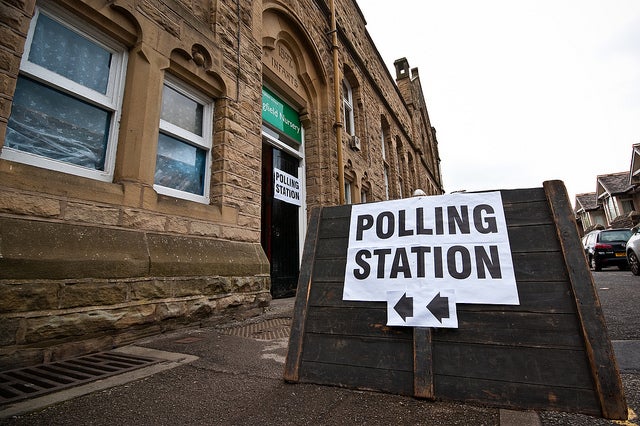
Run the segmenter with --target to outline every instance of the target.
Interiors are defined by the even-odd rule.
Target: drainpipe
[[[334,0],[330,0],[331,25],[334,81],[335,119],[334,126],[336,134],[339,190],[339,205],[345,204],[344,173],[342,141],[342,134],[343,124],[341,114],[341,99],[340,95],[341,85],[341,75],[339,71],[338,44],[335,5]]]

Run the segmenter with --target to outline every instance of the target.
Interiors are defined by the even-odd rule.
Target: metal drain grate
[[[135,356],[118,352],[103,352],[66,360],[18,369],[0,372],[0,405],[11,403],[39,396],[133,370],[160,362],[162,360],[146,357]]]
[[[275,318],[256,323],[252,323],[236,327],[226,328],[221,330],[224,334],[243,337],[252,338],[259,340],[273,340],[281,338],[288,338],[290,334],[290,329],[292,321],[291,318]]]

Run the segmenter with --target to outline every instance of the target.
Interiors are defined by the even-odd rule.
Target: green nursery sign
[[[301,125],[298,113],[267,88],[262,87],[262,116],[263,120],[278,129],[298,143],[302,143]]]

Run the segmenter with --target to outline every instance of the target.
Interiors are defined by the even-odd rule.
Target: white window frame
[[[167,73],[163,84],[177,91],[183,95],[203,106],[202,129],[202,136],[198,135],[171,123],[160,118],[159,125],[159,131],[184,142],[202,149],[206,151],[205,174],[204,181],[203,194],[201,195],[164,186],[154,183],[153,188],[157,193],[207,204],[210,202],[210,190],[213,136],[213,126],[214,104],[212,99],[204,95],[181,81],[177,78]]]
[[[347,80],[343,78],[343,97],[342,101],[343,109],[343,120],[345,128],[346,133],[351,136],[355,135],[354,109],[353,106],[353,92],[351,86]]]
[[[111,112],[111,121],[109,125],[109,134],[105,154],[104,170],[96,170],[49,158],[4,146],[0,154],[0,158],[97,180],[109,182],[113,180],[121,110],[128,55],[125,46],[107,37],[82,20],[47,2],[45,7],[38,5],[30,25],[20,66],[20,74],[29,77],[50,88],[67,94],[74,98]],[[111,62],[107,90],[105,94],[95,91],[34,63],[28,60],[36,24],[41,14],[55,21],[83,37],[92,41],[111,53]]]

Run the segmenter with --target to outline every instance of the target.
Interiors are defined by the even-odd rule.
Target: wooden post
[[[545,181],[543,185],[556,226],[558,238],[560,242],[576,304],[593,378],[601,405],[602,413],[605,418],[623,420],[627,419],[626,402],[618,369],[612,346],[607,334],[605,322],[600,303],[591,274],[586,264],[583,248],[577,236],[577,227],[563,181]]]

